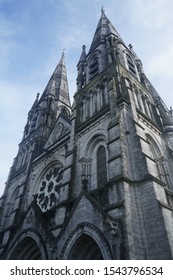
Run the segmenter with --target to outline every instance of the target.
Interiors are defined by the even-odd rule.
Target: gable
[[[64,138],[69,135],[69,134],[71,130],[71,123],[70,119],[66,116],[62,114],[60,114],[50,135],[46,143],[44,148],[46,149],[55,144],[59,142]]]
[[[60,231],[60,235],[64,235],[64,230],[68,233],[77,227],[78,227],[79,224],[84,223],[90,223],[94,225],[99,225],[100,230],[103,230],[105,226],[106,225],[111,228],[111,225],[114,225],[114,229],[117,235],[118,233],[119,235],[120,227],[119,223],[106,213],[100,204],[92,197],[90,195],[87,191],[83,190],[78,198],[75,203],[66,221],[65,222],[61,232]]]

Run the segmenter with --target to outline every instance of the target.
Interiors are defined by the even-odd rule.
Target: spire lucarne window
[[[89,72],[90,76],[90,79],[94,78],[94,75],[95,77],[98,73],[99,69],[99,62],[97,61],[99,61],[97,56],[95,56],[92,60],[91,64],[90,65],[90,74]]]
[[[136,75],[136,68],[132,58],[131,59],[130,55],[126,54],[127,61],[128,67],[131,72]]]

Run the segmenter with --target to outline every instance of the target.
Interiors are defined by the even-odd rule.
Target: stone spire
[[[25,168],[27,171],[33,159],[43,152],[45,144],[54,126],[59,115],[64,114],[69,119],[71,115],[71,108],[69,94],[68,86],[66,69],[64,59],[64,50],[61,57],[61,58],[46,87],[43,93],[39,99],[39,94],[37,94],[36,98],[28,114],[27,122],[25,126],[22,140],[19,146],[19,150],[12,167],[10,175],[12,177],[19,172]]]
[[[77,65],[78,72],[77,83],[77,90],[78,90],[83,87],[86,83],[86,47],[84,44],[82,47],[82,51],[79,61]]]
[[[64,59],[65,55],[64,50],[61,57],[61,58],[46,87],[42,95],[40,100],[46,99],[44,98],[47,96],[51,96],[56,99],[55,100],[55,101],[59,101],[61,103],[59,105],[67,107],[70,112],[71,112],[71,107],[69,93],[68,85],[66,68]]]
[[[121,39],[121,38],[119,34],[116,30],[112,24],[106,16],[103,8],[102,6],[101,12],[101,16],[96,29],[92,42],[90,48],[89,52],[91,51],[101,43],[102,43],[107,35],[112,34],[116,36],[116,37]]]
[[[23,140],[35,131],[40,138],[40,130],[44,134],[48,135],[60,113],[64,113],[68,116],[72,115],[71,114],[71,107],[69,94],[67,76],[65,64],[64,59],[64,51],[63,51],[61,58],[46,87],[39,100],[39,95],[38,93],[34,103],[30,111],[29,111],[27,123],[24,130],[24,135]],[[45,138],[46,140],[46,135]]]
[[[86,60],[86,47],[84,44],[82,47],[82,52],[79,60],[78,65],[81,63],[84,63]]]

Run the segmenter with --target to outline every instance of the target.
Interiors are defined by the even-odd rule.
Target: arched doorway
[[[103,260],[103,256],[100,249],[98,245],[93,238],[86,234],[82,234],[82,236],[76,241],[71,250],[68,257],[69,260]]]
[[[34,239],[30,237],[26,237],[17,247],[14,251],[10,259],[15,260],[40,260],[42,259],[40,250],[38,246],[38,245]]]

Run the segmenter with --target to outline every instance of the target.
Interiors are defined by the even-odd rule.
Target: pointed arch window
[[[166,184],[168,188],[171,188],[172,186],[172,184],[170,176],[169,166],[167,158],[164,157],[161,152],[157,145],[152,138],[148,135],[147,134],[147,139],[150,145],[150,148],[152,153],[152,157],[155,161],[158,173],[158,178],[159,176],[160,180]]]
[[[97,151],[97,185],[99,188],[104,187],[104,186],[107,181],[107,172],[106,155],[106,150],[104,146],[100,146]]]
[[[126,56],[128,67],[131,72],[136,75],[137,73],[136,74],[136,69],[133,59],[129,56],[131,55],[126,54]]]
[[[155,113],[154,115],[155,110],[155,106],[152,102],[152,101],[149,97],[149,96],[145,94],[140,90],[138,91],[135,85],[134,86],[134,90],[135,102],[138,109],[147,116],[153,121],[156,122],[155,117]]]
[[[99,63],[98,58],[96,55],[92,60],[90,66],[90,70],[89,75],[90,73],[90,79],[91,79],[96,75],[98,74],[99,68]]]
[[[84,118],[84,103],[82,100],[80,103],[80,121],[83,122]]]
[[[135,101],[137,108],[141,110],[142,112],[142,100],[141,95],[138,90],[136,86],[134,85],[133,84],[134,93]]]

